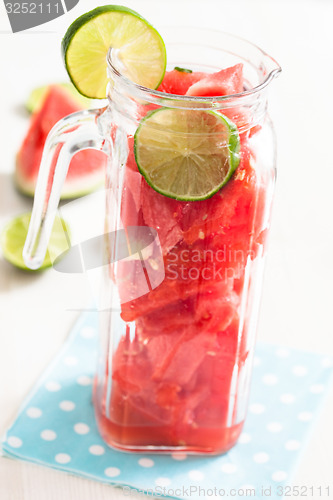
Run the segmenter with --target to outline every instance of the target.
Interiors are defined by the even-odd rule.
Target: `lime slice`
[[[62,49],[65,65],[72,82],[81,94],[93,98],[106,98],[107,76],[107,63],[106,59],[109,48],[117,49],[117,58],[123,67],[122,73],[135,83],[153,89],[158,87],[164,76],[166,64],[166,52],[164,43],[158,32],[144,19],[137,13],[125,7],[113,5],[107,5],[95,9],[79,17],[68,29],[62,41]]]
[[[15,218],[8,223],[3,230],[0,237],[0,243],[4,258],[16,267],[30,271],[25,265],[22,255],[24,245],[28,230],[31,214],[32,213],[26,213]],[[67,224],[64,220],[57,216],[54,223],[50,240],[48,245],[48,249],[43,263],[40,269],[44,269],[51,266],[57,256],[65,252],[70,247],[69,236],[69,229]]]
[[[28,112],[33,113],[37,111],[42,105],[45,97],[51,85],[45,85],[36,88],[31,91],[26,102],[25,106]],[[76,89],[69,81],[65,83],[59,83],[54,85],[62,88],[69,93],[81,105],[88,108],[90,105],[90,100],[80,94]]]
[[[152,188],[165,196],[185,201],[193,201],[206,199],[212,196],[226,184],[239,164],[240,141],[237,127],[228,118],[217,112],[201,110],[183,110],[162,108],[151,112],[142,120],[135,134],[134,141],[134,150],[136,162],[141,173]]]

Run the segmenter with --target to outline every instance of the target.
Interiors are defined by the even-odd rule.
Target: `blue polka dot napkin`
[[[175,455],[129,454],[113,450],[106,446],[96,428],[92,403],[92,383],[96,360],[97,336],[97,313],[90,312],[81,316],[62,351],[44,374],[21,408],[19,414],[3,440],[2,447],[4,455],[37,463],[121,487],[129,496],[131,487],[150,495],[184,498],[218,498],[222,496],[238,496],[244,498],[263,498],[263,487],[271,500],[281,498],[281,488],[289,482],[299,455],[302,451],[312,423],[327,391],[333,370],[333,360],[325,356],[263,344],[257,345],[249,410],[244,430],[237,445],[225,455],[212,457],[187,456],[183,454]]]

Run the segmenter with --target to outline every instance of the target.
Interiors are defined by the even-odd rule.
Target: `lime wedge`
[[[25,106],[28,112],[33,113],[37,111],[42,105],[45,97],[51,85],[45,85],[33,89],[30,93],[26,102]],[[76,89],[69,81],[65,83],[58,83],[53,85],[63,88],[67,92],[81,105],[88,108],[90,105],[90,100],[80,94]]]
[[[139,170],[151,187],[158,192],[168,197],[186,201],[194,201],[206,199],[212,196],[226,184],[239,164],[240,141],[237,127],[228,118],[217,112],[201,110],[183,110],[162,108],[151,112],[141,121],[134,137],[134,150],[136,162]]]
[[[153,89],[158,87],[164,76],[166,64],[166,52],[164,43],[158,32],[144,19],[137,13],[125,7],[113,5],[107,5],[95,9],[79,17],[68,29],[62,41],[62,51],[66,68],[73,83],[80,93],[88,97],[101,99],[106,97],[106,89],[108,81],[107,74],[107,63],[106,59],[109,48],[117,49],[117,57],[123,67],[122,73],[135,83]]]
[[[22,255],[22,253],[28,230],[31,214],[32,213],[26,213],[15,218],[8,223],[3,230],[0,237],[0,243],[3,255],[5,259],[15,266],[22,269],[30,271],[25,265]],[[57,256],[65,252],[70,247],[69,238],[69,229],[67,224],[64,220],[57,216],[54,223],[51,236],[49,243],[47,252],[43,263],[40,269],[44,269],[51,266]]]

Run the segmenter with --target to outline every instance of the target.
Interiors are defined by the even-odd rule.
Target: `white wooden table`
[[[245,0],[189,1],[125,0],[121,2],[135,9],[157,26],[170,24],[212,27],[240,35],[256,43],[276,58],[283,67],[283,73],[271,88],[270,110],[276,126],[279,144],[278,164],[279,173],[259,332],[259,337],[267,341],[328,354],[333,354],[332,316],[333,246],[332,219],[333,162],[332,158],[333,74],[333,35],[331,27],[333,16],[333,3],[326,0],[299,1]],[[43,274],[31,275],[19,272],[0,258],[0,435],[14,418],[23,398],[60,347],[77,315],[76,309],[84,307],[89,299],[89,291],[83,276],[61,275],[52,270]],[[0,224],[15,214],[30,208],[31,201],[16,194],[12,184],[14,157],[27,128],[27,118],[20,108],[30,89],[40,84],[66,79],[60,55],[60,40],[68,24],[79,15],[97,5],[93,0],[80,0],[79,6],[65,16],[30,32],[11,34],[2,2],[0,6],[0,152]],[[0,457],[0,500],[107,500],[126,497],[120,490],[41,467]],[[298,485],[326,486],[332,479],[333,447],[332,427],[333,415],[333,396],[331,392],[299,466],[294,483]]]

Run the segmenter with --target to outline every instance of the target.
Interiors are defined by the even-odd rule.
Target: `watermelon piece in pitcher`
[[[202,78],[190,86],[186,92],[186,95],[191,96],[219,96],[230,95],[243,92],[243,64],[236,64],[236,65],[211,74],[207,74]]]
[[[148,356],[151,361],[153,380],[167,382],[179,385],[184,388],[189,383],[196,373],[207,352],[214,348],[215,340],[215,335],[207,335],[199,331],[195,332],[190,332],[194,328],[190,324],[181,336],[176,333],[169,335],[158,335],[151,338],[148,342],[147,346]]]
[[[146,385],[151,376],[149,362],[144,354],[142,350],[142,346],[138,340],[131,341],[128,335],[122,337],[113,358],[112,371],[112,379],[117,382],[122,390],[128,394],[139,393]]]
[[[232,179],[217,193],[210,199],[197,202],[194,210],[188,210],[187,217],[182,219],[182,228],[185,241],[189,244],[191,244],[204,235],[205,238],[215,233],[225,234],[225,245],[228,241],[226,232],[230,229],[238,228],[243,224],[247,234],[238,234],[240,239],[248,235],[251,210],[255,208],[256,198],[258,189],[256,173],[250,165],[241,161],[241,162]]]
[[[136,170],[126,166],[125,169],[124,176],[121,206],[121,218],[124,227],[131,226],[139,226],[144,224],[141,216],[141,185],[144,180],[141,174]]]
[[[180,71],[176,69],[165,73],[163,80],[157,90],[161,92],[169,93],[170,94],[185,95],[189,88],[197,82],[206,77],[206,73],[200,72],[194,72]]]
[[[34,195],[35,188],[44,146],[49,132],[58,121],[68,115],[83,109],[82,105],[67,92],[59,86],[50,86],[47,94],[44,99],[41,107],[37,112],[32,115],[28,132],[17,155],[16,161],[15,178],[16,185],[21,192],[30,196]],[[93,150],[81,150],[72,158],[61,196],[63,198],[72,198],[86,194],[92,191],[98,187],[104,182],[106,161],[105,155],[101,152]]]
[[[164,255],[180,241],[183,239],[183,234],[178,220],[181,218],[184,203],[167,197],[157,192],[149,186],[147,182],[143,180],[142,185],[141,198],[141,202],[143,217],[146,225],[154,228],[157,230],[162,249]]]

